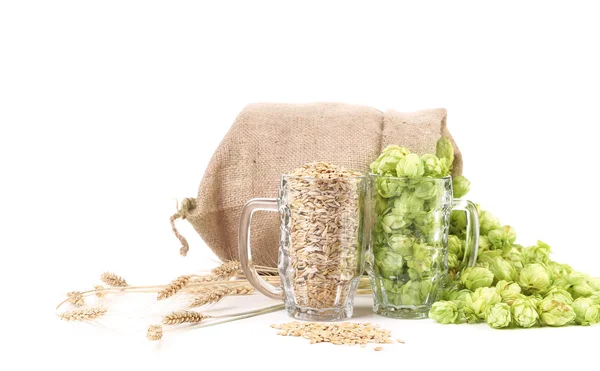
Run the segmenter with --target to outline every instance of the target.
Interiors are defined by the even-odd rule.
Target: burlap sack
[[[450,137],[455,147],[455,159],[453,173],[457,175],[462,173],[462,156],[446,128],[446,109],[432,109],[409,113],[391,111],[383,112],[369,107],[334,103],[317,103],[313,104],[251,104],[241,112],[212,157],[200,185],[197,198],[188,198],[184,200],[179,211],[170,218],[173,230],[182,243],[181,254],[186,255],[188,248],[187,242],[176,230],[174,222],[177,218],[187,219],[208,245],[223,261],[238,260],[237,245],[239,218],[242,207],[249,199],[257,197],[277,197],[281,175],[305,163],[315,161],[325,161],[366,172],[370,164],[389,143],[405,146],[417,153],[434,153],[437,140],[443,135]],[[279,234],[279,219],[277,213],[261,212],[253,217],[251,244],[255,264],[276,266]]]

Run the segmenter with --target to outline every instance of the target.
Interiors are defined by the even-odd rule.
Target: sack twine
[[[191,210],[193,210],[196,206],[194,198],[184,198],[181,203],[181,207],[179,207],[176,213],[170,217],[170,221],[173,232],[180,242],[181,242],[182,246],[180,249],[180,253],[182,256],[186,256],[189,249],[189,245],[187,241],[178,231],[175,225],[175,220],[180,219],[185,220],[188,216]]]

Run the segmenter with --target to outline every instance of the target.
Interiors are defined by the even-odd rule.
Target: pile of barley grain
[[[281,330],[277,334],[283,336],[295,336],[309,339],[311,344],[326,342],[338,345],[358,345],[365,346],[369,343],[385,344],[392,343],[391,335],[391,331],[383,329],[376,325],[369,323],[353,323],[349,322],[331,323],[303,322],[291,322],[286,324],[276,325],[271,325],[272,328]],[[377,347],[376,350],[381,350],[381,347]],[[396,341],[404,343],[401,339]]]
[[[298,306],[322,309],[343,305],[351,289],[352,280],[360,274],[358,267],[359,255],[361,250],[359,234],[359,226],[362,220],[361,211],[361,196],[364,185],[360,173],[348,170],[328,163],[320,162],[305,165],[290,172],[284,193],[287,198],[286,202],[289,207],[290,239],[287,247],[293,272],[290,277]]]

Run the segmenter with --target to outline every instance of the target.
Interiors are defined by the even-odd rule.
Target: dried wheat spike
[[[170,297],[174,295],[181,290],[188,284],[190,277],[188,276],[180,276],[169,284],[166,288],[160,291],[157,295],[157,300],[162,300]]]
[[[245,295],[249,294],[253,292],[253,288],[248,287],[244,286],[239,286],[229,287],[226,285],[221,285],[215,287],[199,296],[194,298],[189,308],[192,308],[213,303],[217,303],[227,296],[234,295]]]
[[[100,276],[101,281],[110,286],[115,287],[127,287],[128,285],[126,281],[121,277],[113,273],[109,272],[105,272]]]
[[[163,335],[163,329],[161,325],[150,325],[147,331],[147,339],[153,341],[157,341],[161,339]]]
[[[214,275],[192,275],[194,276],[190,276],[190,280],[194,282],[211,282],[220,280],[220,278]]]
[[[229,261],[216,268],[212,270],[212,273],[218,277],[223,280],[228,280],[240,271],[241,267],[240,263],[236,261]]]
[[[218,286],[207,293],[193,299],[192,303],[190,304],[190,308],[198,307],[204,305],[212,303],[216,303],[223,299],[225,296],[229,295],[230,289],[226,287]]]
[[[83,295],[80,293],[82,292],[75,291],[67,293],[68,302],[76,306],[80,307],[84,305],[85,303]]]
[[[58,315],[60,319],[68,321],[89,321],[94,320],[99,317],[103,315],[107,312],[107,309],[103,307],[94,307],[92,308],[87,308],[64,312]]]
[[[99,290],[101,291],[97,291],[95,294],[98,298],[102,298],[105,297],[106,293],[104,290],[105,290],[105,287],[101,285],[96,285],[93,287],[97,290]]]
[[[198,323],[205,319],[210,317],[197,312],[189,311],[181,311],[177,312],[173,312],[163,318],[163,324],[168,325],[173,325],[185,323]]]

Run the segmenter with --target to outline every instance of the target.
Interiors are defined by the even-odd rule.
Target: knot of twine
[[[180,253],[182,256],[186,256],[189,249],[189,245],[187,241],[178,231],[175,225],[175,220],[180,219],[186,219],[190,213],[196,206],[194,198],[184,198],[181,202],[181,206],[179,207],[177,212],[170,217],[170,221],[173,233],[178,238],[182,245],[180,249]]]

